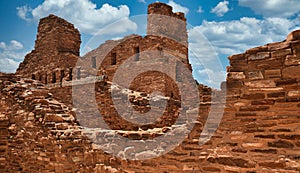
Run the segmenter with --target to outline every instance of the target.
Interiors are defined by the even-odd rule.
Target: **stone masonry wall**
[[[191,73],[191,66],[188,61],[187,54],[187,48],[181,44],[171,39],[158,36],[146,36],[143,38],[140,36],[132,36],[122,40],[105,43],[95,50],[89,53],[78,61],[82,61],[80,68],[74,73],[74,78],[80,76],[79,80],[83,78],[87,77],[93,73],[105,78],[105,82],[112,82],[117,70],[120,70],[120,66],[125,63],[129,63],[120,75],[124,75],[121,79],[130,81],[125,74],[133,74],[150,66],[162,66],[162,62],[164,70],[169,68],[170,76],[155,71],[139,74],[131,82],[130,89],[134,91],[144,92],[144,94],[149,95],[154,91],[159,91],[169,97],[179,97],[175,83],[177,79],[176,78],[180,70],[176,69],[176,61],[182,63]],[[96,93],[96,97],[99,104],[99,110],[102,106],[103,113],[111,125],[112,129],[120,128],[124,128],[128,129],[133,128],[129,123],[117,117],[117,113],[115,109],[109,106],[112,102],[110,92],[104,91],[97,86],[96,88],[99,92]],[[94,58],[98,64],[102,61],[100,65],[92,69],[92,58]],[[113,55],[116,59],[115,64],[112,64],[112,59]],[[137,48],[139,49],[140,53],[133,52]],[[104,90],[110,89],[110,85],[107,85]],[[136,56],[138,56],[138,60],[134,60]],[[80,72],[80,74],[75,74]]]
[[[67,66],[77,61],[79,45],[78,34],[69,24],[54,16],[50,16],[41,21],[38,31],[46,31],[39,33],[34,52],[28,55],[18,69],[17,74],[0,74],[0,172],[98,172],[133,173],[156,172],[160,173],[203,172],[258,173],[262,172],[291,173],[296,173],[300,171],[300,42],[300,31],[294,31],[288,35],[285,41],[265,45],[248,50],[244,53],[228,57],[230,61],[227,79],[222,85],[222,90],[226,92],[226,101],[225,108],[221,122],[211,139],[203,145],[199,145],[199,137],[206,122],[212,105],[218,105],[218,102],[213,102],[211,98],[213,91],[217,96],[220,91],[198,84],[200,102],[199,115],[193,129],[180,145],[166,154],[153,159],[141,160],[123,160],[113,156],[99,149],[92,141],[103,141],[99,145],[107,146],[116,151],[121,147],[109,142],[109,138],[113,135],[120,135],[137,143],[142,139],[150,139],[154,142],[156,137],[168,132],[173,123],[177,109],[181,109],[174,81],[157,72],[144,73],[134,79],[130,89],[125,92],[122,87],[112,83],[112,78],[117,68],[131,56],[135,54],[135,49],[138,45],[141,51],[158,49],[164,51],[172,52],[176,55],[183,54],[182,62],[191,70],[187,57],[187,48],[173,40],[162,36],[149,35],[143,38],[139,36],[130,36],[126,40],[109,41],[79,60],[85,60],[78,76],[74,73],[67,72],[71,66],[63,67],[57,69],[72,75],[74,84],[66,83],[57,86],[44,85],[48,80],[30,79],[35,72],[30,67],[37,63],[51,64],[42,70],[36,69],[38,73],[53,74],[56,60],[73,59]],[[157,126],[138,127],[119,119],[110,97],[112,91],[111,86],[116,89],[119,97],[129,96],[131,103],[137,111],[147,111],[149,107],[149,94],[155,86],[162,90],[169,100],[169,105],[163,122],[157,122]],[[93,118],[95,111],[102,111],[106,121],[112,130],[87,131],[80,125],[82,121],[75,111],[72,100],[72,87],[83,87],[87,85],[95,86],[98,107],[85,114],[87,120]],[[162,8],[159,13],[175,15],[182,20],[181,14],[170,13],[171,8],[158,2],[148,8],[148,13],[157,10],[157,6]],[[61,24],[65,27],[57,33],[75,33],[75,37],[70,37],[69,44],[58,44],[61,37],[56,37],[55,28],[60,28]],[[152,154],[172,144],[167,141],[157,148],[148,148],[144,153],[135,153],[136,158],[144,157],[148,154]],[[93,74],[106,76],[105,80],[98,81],[94,84],[79,83]],[[46,48],[40,48],[48,42],[53,53],[53,56],[42,56]],[[97,62],[104,57],[104,62],[93,67],[93,56]],[[154,85],[144,83],[143,77],[149,77]],[[78,94],[85,99],[90,93],[84,91]],[[117,55],[117,62],[111,65],[111,57]],[[128,148],[118,154],[132,154]],[[48,33],[53,36],[50,40],[41,33]],[[87,99],[85,105],[89,106],[91,100]],[[177,138],[179,134],[174,133],[172,137]],[[148,57],[140,55],[141,60]],[[164,80],[163,86],[159,83]],[[38,64],[38,68],[44,64]],[[50,58],[52,63],[48,63]],[[39,62],[40,58],[44,61]]]
[[[184,13],[179,12],[173,13],[172,11],[172,7],[163,3],[155,2],[157,3],[150,4],[148,7],[148,16],[147,31],[147,35],[154,35],[161,36],[176,40],[178,42],[186,46],[188,45],[187,41],[188,39],[186,27],[186,19],[184,15]]]
[[[54,97],[54,95],[59,96],[56,92],[52,94],[49,89],[40,82],[29,79],[18,79],[11,81],[5,81],[5,78],[1,77],[1,95],[4,99],[1,105],[6,105],[12,109],[2,114],[7,116],[5,127],[3,146],[5,153],[1,163],[5,166],[1,168],[1,172],[100,172],[127,172],[133,170],[140,172],[157,172],[156,161],[150,160],[145,162],[139,161],[129,161],[118,159],[96,148],[86,136],[85,133],[76,118],[76,114],[72,111],[72,107],[58,101]],[[130,131],[122,130],[100,131],[96,133],[96,138],[104,139],[112,133],[116,133],[130,139],[137,139],[138,135],[144,138],[150,138],[162,134],[164,128],[157,128],[153,131]],[[160,157],[158,158],[164,166],[163,171],[168,171],[181,172],[181,159],[173,160],[173,154],[178,155],[173,152],[167,155],[170,158]],[[203,94],[209,95],[210,90],[204,87],[200,87]],[[200,110],[204,115],[208,110],[208,106],[202,105]],[[195,133],[200,130],[202,124],[198,123],[195,127]],[[185,141],[186,145],[194,143],[190,138]],[[181,152],[180,146],[177,152]]]
[[[176,110],[178,110],[177,102],[179,98],[179,92],[176,83],[181,80],[177,77],[183,74],[182,70],[177,67],[181,64],[191,73],[192,69],[188,59],[186,20],[182,13],[173,13],[170,6],[160,3],[154,3],[148,7],[148,22],[147,35],[144,37],[136,35],[131,35],[116,41],[108,41],[79,59],[73,75],[75,80],[96,76],[105,80],[103,84],[97,84],[95,90],[97,90],[96,97],[101,113],[109,126],[113,129],[131,130],[140,128],[145,129],[157,127],[161,127],[173,124],[176,119]],[[149,101],[145,100],[146,96],[148,97],[154,91],[160,92],[170,99],[168,102],[169,108],[160,119],[154,124],[150,124],[143,126],[136,125],[129,122],[119,116],[115,108],[110,106],[113,102],[111,97],[110,86],[115,84],[114,77],[119,75],[122,80],[131,82],[129,89],[133,92],[138,91],[142,96],[130,96],[136,110],[140,112],[149,112]],[[160,67],[170,72],[168,75],[158,72],[154,67]],[[152,67],[151,70],[140,74],[138,71]],[[168,20],[168,22],[161,22],[166,20],[159,17],[168,17],[175,20]],[[138,73],[133,79],[130,79],[128,74],[134,74]],[[115,74],[122,66],[122,73],[117,75]],[[93,113],[89,113],[89,119],[93,117]],[[125,98],[125,95],[120,94],[119,98]],[[123,86],[122,82],[116,84]],[[164,35],[167,33],[171,33],[171,35]],[[186,91],[190,88],[185,87]],[[181,38],[178,42],[177,38]],[[180,31],[174,28],[181,29]]]
[[[68,105],[60,102],[52,97],[58,93],[52,93],[44,86],[31,80],[15,80],[8,82],[5,77],[1,77],[1,95],[4,99],[1,103],[1,107],[12,107],[12,113],[2,111],[9,121],[8,126],[8,132],[1,132],[4,136],[8,136],[1,146],[5,149],[5,156],[1,160],[3,172],[92,172],[197,172],[264,172],[295,173],[300,171],[299,161],[300,157],[299,148],[299,117],[300,111],[299,98],[297,94],[299,78],[295,72],[293,76],[285,71],[291,68],[296,72],[299,68],[299,30],[290,34],[286,41],[248,50],[243,54],[230,56],[231,65],[228,69],[227,90],[227,100],[224,114],[220,125],[212,138],[202,146],[197,143],[210,108],[210,100],[206,98],[211,94],[211,90],[202,86],[200,90],[203,95],[200,111],[198,122],[188,137],[177,147],[172,151],[162,156],[152,159],[140,161],[121,160],[93,147],[76,122],[76,116]],[[117,133],[130,139],[139,139],[139,136],[155,135],[157,131],[152,133],[140,131],[118,131]],[[268,70],[279,70],[283,72],[275,77],[268,76]],[[258,69],[261,73],[258,79],[252,79],[252,72]],[[103,139],[111,133],[103,130],[97,137]],[[255,57],[259,58],[262,52],[269,52],[264,59],[251,60]],[[281,58],[279,65],[267,63]],[[262,68],[255,67],[262,65]]]
[[[24,60],[19,66],[17,70],[16,74],[21,75],[24,77],[30,78],[41,81],[44,83],[57,83],[68,80],[72,80],[71,74],[72,70],[76,63],[79,56],[80,43],[81,43],[79,31],[71,24],[65,20],[53,15],[48,16],[40,20],[38,28],[38,33],[37,38],[35,44],[35,49],[25,56]]]

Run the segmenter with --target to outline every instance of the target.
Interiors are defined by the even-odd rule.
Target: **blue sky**
[[[221,80],[225,80],[225,70],[228,65],[227,55],[230,55],[243,52],[249,48],[266,44],[266,43],[284,40],[287,34],[293,30],[299,28],[300,22],[300,0],[161,0],[161,2],[167,3],[173,7],[173,11],[180,11],[185,13],[189,26],[190,48],[193,52],[189,56],[194,69],[193,74],[199,82],[203,83],[210,86],[218,87]],[[33,49],[36,36],[38,21],[41,17],[47,16],[51,13],[59,16],[71,22],[80,30],[82,38],[81,53],[97,47],[100,43],[106,39],[116,39],[128,34],[133,33],[144,34],[136,25],[140,19],[144,19],[147,12],[147,5],[156,1],[153,0],[45,0],[6,0],[0,2],[0,16],[1,21],[0,36],[0,71],[7,72],[15,72],[18,65],[23,59],[25,54],[29,52]],[[102,36],[100,40],[95,36],[98,30],[120,19],[124,19],[118,27],[114,27],[107,36]],[[93,44],[88,44],[92,41],[98,40]]]

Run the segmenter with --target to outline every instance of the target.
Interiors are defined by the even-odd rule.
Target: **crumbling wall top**
[[[172,8],[172,7],[166,4],[158,2],[156,2],[154,3],[149,5],[148,8],[148,14],[154,14],[165,15],[173,17],[180,19],[184,21],[186,21],[186,19],[184,15],[184,13],[180,12],[173,13]]]
[[[38,26],[38,33],[36,42],[35,46],[35,50],[43,49],[47,44],[47,49],[50,49],[55,50],[59,52],[67,52],[72,53],[78,56],[79,56],[80,42],[81,44],[80,38],[80,34],[78,30],[74,27],[75,26],[64,19],[63,19],[52,14],[49,15],[49,16],[41,19]]]
[[[24,60],[19,66],[17,70],[16,74],[26,77],[39,80],[45,83],[61,81],[68,75],[64,74],[69,72],[75,65],[79,56],[80,46],[81,42],[79,30],[74,27],[74,25],[61,18],[51,14],[47,17],[41,19],[38,26],[38,31],[37,38],[35,42],[35,47],[33,51],[26,55]]]

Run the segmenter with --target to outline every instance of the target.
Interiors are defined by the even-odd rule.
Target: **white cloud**
[[[19,17],[25,20],[30,21],[30,20],[37,21],[41,18],[49,15],[50,14],[54,14],[63,18],[73,23],[81,32],[94,35],[100,30],[112,23],[116,21],[121,21],[118,26],[114,26],[115,28],[109,34],[117,34],[129,31],[134,31],[137,29],[137,25],[129,19],[130,9],[125,5],[121,5],[118,7],[114,7],[108,4],[104,4],[99,8],[93,3],[89,0],[76,0],[78,1],[70,0],[46,0],[41,4],[32,10],[29,6],[17,7],[17,13]],[[27,17],[31,15],[33,17]]]
[[[220,88],[220,86],[221,82],[225,80],[225,78],[224,74],[226,74],[221,63],[215,48],[214,47],[201,32],[201,30],[200,30],[196,28],[189,30],[189,58],[191,65],[192,63],[194,77],[201,83],[216,88]]]
[[[16,70],[19,64],[19,62],[12,59],[6,58],[2,58],[1,54],[0,53],[0,70],[1,72],[10,73],[14,73]]]
[[[205,82],[205,85],[211,86],[215,88],[220,88],[222,81],[225,81],[226,79],[226,74],[228,74],[224,71],[216,71],[212,69],[205,68],[197,71],[198,75],[203,81],[204,84]]]
[[[9,49],[12,50],[18,50],[23,49],[23,47],[22,43],[19,42],[15,40],[12,40],[10,43]]]
[[[225,0],[226,1],[220,2],[218,3],[216,7],[214,7],[211,11],[211,13],[215,13],[216,15],[220,17],[222,16],[229,11],[228,4],[229,6],[229,2]]]
[[[28,21],[30,21],[29,17],[28,19],[28,14],[31,13],[29,12],[33,10],[29,7],[27,6],[23,6],[21,7],[17,7],[17,15],[22,19]]]
[[[145,4],[146,4],[146,1],[144,0],[139,0],[137,1]]]
[[[173,12],[182,12],[186,14],[188,14],[189,10],[188,8],[174,2],[175,1],[169,0],[168,5],[172,6],[173,10]]]
[[[300,4],[299,0],[239,0],[239,5],[242,6],[251,8],[255,13],[260,14],[261,14],[266,17],[288,17],[300,13]]]
[[[284,40],[287,34],[293,30],[300,27],[298,26],[295,21],[291,21],[287,19],[279,18],[268,18],[261,20],[254,18],[243,17],[239,20],[228,21],[218,22],[213,21],[211,22],[205,21],[199,26],[194,27],[189,33],[191,38],[197,39],[197,36],[193,30],[197,30],[204,35],[205,35],[212,45],[217,51],[218,54],[224,54],[229,55],[243,52],[248,49],[256,46],[263,45],[270,42],[280,41]]]
[[[15,40],[12,40],[8,45],[4,42],[0,42],[0,71],[3,72],[8,72],[10,73],[15,72],[20,62],[21,61],[22,61],[26,53],[28,53],[23,50],[23,45],[19,42]]]
[[[199,6],[197,12],[199,13],[203,13],[204,11],[202,7],[203,6]]]
[[[5,49],[6,48],[6,44],[4,42],[0,42],[0,49]]]
[[[9,45],[5,45],[7,44],[4,42],[0,42],[0,49],[7,51],[9,50],[10,51],[18,50],[23,49],[23,47],[22,43],[19,42],[15,40],[11,40]]]

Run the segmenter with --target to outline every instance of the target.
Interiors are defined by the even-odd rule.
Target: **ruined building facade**
[[[68,80],[72,80],[72,71],[79,57],[79,51],[81,42],[80,35],[79,31],[71,24],[65,20],[53,15],[48,16],[48,17],[41,19],[38,28],[38,33],[36,41],[34,50],[27,54],[23,62],[19,66],[16,73],[17,75],[38,80],[46,84],[51,83],[55,83],[64,81]]]
[[[300,31],[294,31],[287,36],[286,40],[250,49],[241,54],[230,56],[227,79],[222,85],[222,89],[226,91],[226,102],[221,122],[212,138],[203,145],[199,145],[199,138],[213,105],[218,104],[211,99],[213,89],[198,84],[200,105],[198,111],[198,117],[194,127],[181,144],[171,151],[155,158],[144,160],[123,160],[97,148],[82,127],[82,123],[90,127],[98,125],[80,119],[81,115],[77,112],[72,99],[72,87],[79,88],[89,85],[93,86],[95,91],[94,96],[97,104],[96,111],[100,111],[110,130],[99,131],[93,138],[107,141],[113,134],[122,136],[137,142],[143,139],[153,139],[167,132],[176,121],[178,110],[190,109],[180,105],[180,93],[177,86],[182,81],[177,73],[185,73],[180,69],[176,69],[176,63],[171,63],[174,56],[190,73],[191,67],[188,60],[187,38],[185,26],[185,19],[183,13],[173,13],[171,7],[161,3],[154,3],[148,7],[148,28],[146,37],[132,35],[116,41],[108,41],[79,59],[80,34],[73,26],[64,20],[52,15],[41,20],[35,49],[27,55],[15,74],[0,74],[0,172],[124,172],[128,173],[139,172],[210,172],[255,173],[263,172],[296,173],[300,171],[300,75]],[[168,106],[161,118],[152,124],[138,125],[130,122],[119,116],[111,97],[113,87],[117,88],[117,98],[129,97],[130,103],[135,110],[142,113],[149,111],[149,93],[157,90],[166,96]],[[153,67],[157,64],[165,64],[170,76],[156,71],[145,72],[135,77],[126,91],[122,89],[122,84],[114,85],[115,72],[125,63],[130,62],[128,67],[147,62],[149,55],[155,55],[152,59]],[[173,29],[166,33],[167,26],[163,25],[164,17],[174,17]],[[91,99],[85,99],[90,93],[83,91],[77,94],[87,101],[82,105],[90,106]],[[90,109],[83,115],[87,119],[95,119],[94,109]],[[79,83],[90,78],[100,77],[96,83]],[[110,142],[109,147],[117,149],[119,148]],[[127,68],[129,73],[134,73],[134,68]],[[157,149],[149,149],[145,152],[148,154]],[[161,147],[168,145],[167,140]],[[144,155],[137,153],[136,158]],[[130,151],[124,149],[123,154]],[[175,33],[182,31],[180,35]],[[173,134],[175,139],[177,134]]]

